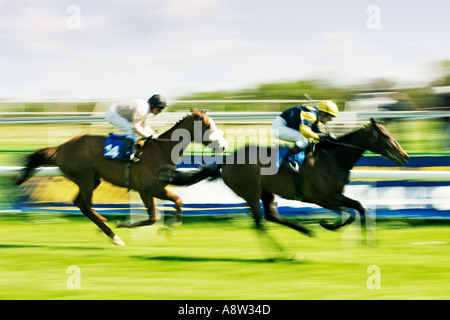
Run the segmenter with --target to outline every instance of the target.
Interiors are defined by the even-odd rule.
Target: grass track
[[[287,255],[301,255],[304,259],[300,262],[284,259],[256,234],[248,217],[236,218],[230,221],[200,222],[187,221],[177,229],[174,237],[156,236],[156,227],[145,227],[137,230],[117,229],[118,233],[127,244],[124,248],[116,247],[96,231],[96,227],[85,218],[50,217],[39,215],[28,215],[28,219],[12,216],[0,218],[0,299],[257,299],[450,299],[450,245],[441,243],[416,245],[410,244],[414,242],[449,241],[449,225],[410,226],[406,224],[396,228],[389,224],[379,224],[376,233],[377,245],[373,248],[361,247],[356,240],[357,229],[353,226],[342,232],[330,232],[312,224],[319,237],[310,239],[284,227],[267,223],[269,233],[287,248]],[[71,275],[66,270],[73,264],[81,269],[81,289],[69,290],[66,281]],[[371,264],[380,267],[381,289],[368,289],[367,282],[371,274],[366,271]]]

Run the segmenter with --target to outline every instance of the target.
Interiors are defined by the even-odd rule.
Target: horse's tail
[[[16,185],[20,185],[29,179],[34,173],[36,168],[46,165],[55,165],[55,157],[57,153],[58,147],[50,147],[46,148],[40,149],[25,157],[25,166],[22,170],[20,176],[13,177],[13,181]]]
[[[213,181],[221,177],[221,170],[222,165],[206,166],[202,166],[200,169],[188,171],[184,171],[178,170],[174,167],[168,165],[164,166],[157,170],[158,180],[164,183],[175,185],[184,186],[191,185],[206,179]]]

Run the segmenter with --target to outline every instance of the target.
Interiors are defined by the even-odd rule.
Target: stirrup
[[[289,172],[295,173],[299,173],[299,167],[297,163],[295,161],[294,163],[290,161],[289,161],[285,164],[285,168],[288,169]]]
[[[129,160],[133,162],[139,162],[140,160],[137,156],[137,154],[141,152],[142,146],[138,143],[134,143],[132,147],[132,151],[130,155],[130,159]]]
[[[280,163],[280,168],[288,172],[295,173],[299,173],[299,168],[297,163],[290,160],[290,155],[288,152],[283,158]]]
[[[136,162],[135,163],[140,161],[141,160],[137,157],[136,156],[136,155],[132,153],[131,155],[130,153],[130,159],[128,159],[132,162]]]

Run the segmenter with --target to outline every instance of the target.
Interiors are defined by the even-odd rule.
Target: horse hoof
[[[334,225],[330,224],[325,220],[321,220],[319,223],[322,227],[328,230],[332,231],[336,231],[337,229]]]
[[[310,230],[307,232],[307,236],[312,238],[316,238],[318,237],[316,233]]]
[[[165,226],[162,226],[158,228],[156,234],[158,235],[156,236],[160,236],[169,228]]]
[[[125,246],[125,245],[124,241],[118,236],[116,234],[112,240],[112,243],[119,246],[123,246],[121,247]]]
[[[157,235],[160,236],[164,235],[169,236],[174,236],[176,233],[174,229],[166,226],[162,226],[157,229]]]
[[[125,222],[117,221],[115,221],[115,224],[117,228],[125,228],[129,227],[129,223]]]
[[[293,256],[292,256],[291,260],[295,262],[301,262],[304,258],[304,257],[298,254],[297,254]]]

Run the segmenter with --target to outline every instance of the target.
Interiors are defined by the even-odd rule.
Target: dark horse
[[[295,221],[280,216],[274,204],[275,193],[285,199],[292,199],[316,204],[324,208],[340,212],[346,208],[352,208],[359,212],[362,226],[365,226],[365,208],[357,201],[343,195],[344,188],[348,182],[350,171],[366,149],[375,152],[396,163],[402,165],[406,163],[409,158],[406,153],[383,125],[371,119],[371,123],[361,128],[341,136],[335,141],[319,143],[306,156],[301,169],[301,193],[297,194],[295,186],[295,179],[293,175],[285,170],[278,170],[271,174],[262,174],[264,168],[274,164],[277,159],[276,153],[273,149],[254,146],[247,146],[224,158],[224,163],[211,166],[204,166],[199,169],[188,172],[177,170],[173,167],[167,166],[163,167],[158,170],[159,179],[163,182],[175,185],[190,185],[207,178],[213,180],[221,177],[227,186],[248,203],[257,227],[261,229],[260,206],[260,199],[264,208],[266,220],[273,221],[292,228],[309,236],[313,235],[311,231],[301,224]],[[355,217],[352,213],[347,220],[334,223],[321,222],[322,226],[330,230],[335,230],[354,221]],[[270,163],[260,156],[269,154],[271,159]]]
[[[103,179],[115,185],[132,189],[138,191],[149,215],[148,220],[131,223],[121,223],[119,227],[134,227],[153,224],[156,220],[154,197],[175,202],[176,214],[180,215],[182,203],[179,197],[166,189],[164,184],[157,180],[156,169],[164,165],[175,165],[179,160],[183,152],[192,141],[202,143],[216,151],[222,151],[226,146],[226,142],[210,117],[198,110],[194,110],[192,114],[188,115],[167,131],[154,140],[147,140],[142,149],[139,162],[130,164],[130,177],[126,180],[127,172],[125,163],[117,160],[106,159],[103,155],[103,146],[106,138],[102,136],[80,135],[56,147],[43,148],[27,156],[26,165],[22,171],[21,176],[14,179],[17,186],[29,179],[37,167],[45,165],[57,165],[65,176],[76,184],[79,188],[79,193],[72,202],[107,235],[111,238],[114,244],[124,245],[123,241],[103,222],[107,220],[91,209],[93,192]]]

